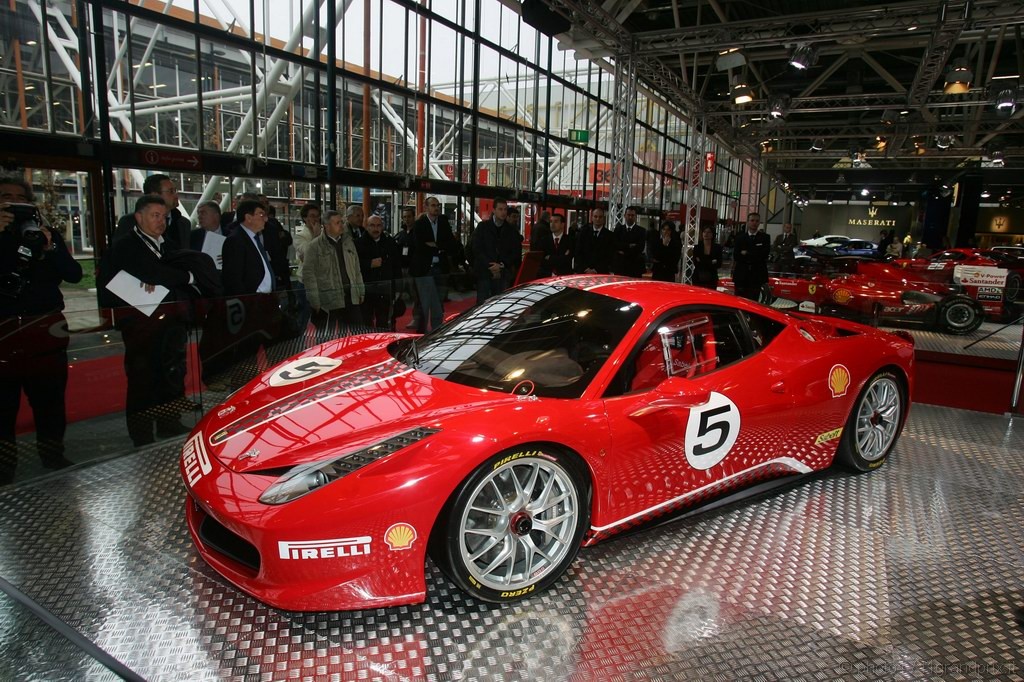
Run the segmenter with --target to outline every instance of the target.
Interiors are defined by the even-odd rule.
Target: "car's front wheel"
[[[839,462],[851,469],[860,472],[871,471],[883,465],[899,437],[906,409],[906,398],[902,383],[890,372],[880,372],[870,380],[857,398],[844,430],[837,453]]]
[[[497,454],[480,465],[461,485],[445,511],[435,537],[433,554],[439,565],[460,588],[479,599],[491,602],[514,601],[543,590],[559,578],[576,556],[589,520],[590,497],[588,480],[575,459],[565,454],[532,448],[523,448]]]

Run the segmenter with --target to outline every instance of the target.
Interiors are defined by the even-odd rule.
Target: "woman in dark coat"
[[[652,262],[652,279],[659,281],[666,281],[671,282],[675,281],[681,255],[681,241],[675,232],[673,223],[667,222],[662,225],[659,236],[649,244]]]
[[[718,271],[722,264],[722,246],[714,242],[714,229],[707,227],[701,231],[701,241],[693,248],[693,260],[694,264],[693,285],[714,289],[718,286]]]

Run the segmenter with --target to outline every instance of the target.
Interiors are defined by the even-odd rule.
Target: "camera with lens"
[[[7,228],[15,237],[14,241],[17,252],[16,264],[13,271],[0,275],[0,295],[15,297],[19,295],[27,283],[28,265],[42,256],[47,240],[43,227],[43,219],[35,204],[11,203],[1,210],[13,214],[14,218]]]

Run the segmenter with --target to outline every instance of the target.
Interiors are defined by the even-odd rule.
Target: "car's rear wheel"
[[[983,321],[984,310],[978,302],[965,295],[955,295],[947,298],[938,305],[937,312],[937,321],[940,329],[951,334],[968,334],[978,329]]]
[[[1010,272],[1007,277],[1004,290],[1004,298],[1006,302],[1011,303],[1017,300],[1021,293],[1022,281],[1021,275],[1016,272]]]
[[[491,602],[514,601],[543,590],[559,578],[576,556],[589,520],[590,506],[589,484],[576,460],[562,453],[529,448],[498,453],[482,464],[461,485],[445,511],[435,546],[434,556],[440,566],[459,587],[478,599]]]
[[[864,472],[879,468],[887,459],[900,434],[906,407],[905,391],[896,376],[888,372],[881,372],[870,380],[857,398],[846,425],[837,453],[837,461],[855,471]]]

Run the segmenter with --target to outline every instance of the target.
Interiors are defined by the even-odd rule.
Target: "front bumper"
[[[392,476],[341,479],[290,503],[274,506],[259,503],[258,497],[275,479],[265,475],[234,473],[211,456],[204,468],[209,470],[197,478],[194,469],[188,470],[184,456],[181,467],[188,492],[185,513],[190,535],[204,561],[240,589],[272,607],[294,611],[353,610],[422,602],[425,598],[424,566],[427,542],[433,521],[431,497],[415,491],[416,486],[404,486],[414,494],[398,494]]]

